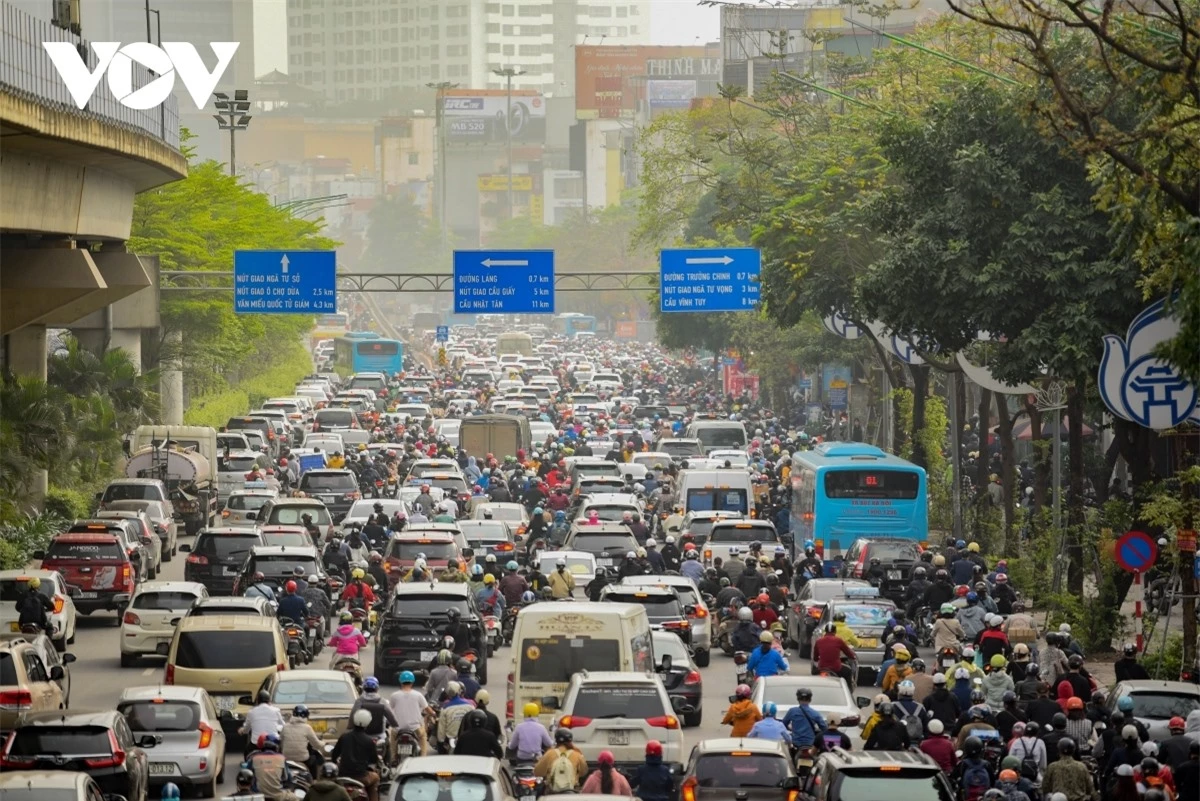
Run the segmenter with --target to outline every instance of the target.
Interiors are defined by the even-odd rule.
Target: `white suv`
[[[121,624],[120,659],[121,667],[132,667],[141,656],[166,656],[178,621],[189,612],[197,600],[208,597],[208,592],[204,584],[188,581],[146,581],[138,585],[124,613]]]
[[[658,676],[650,673],[618,672],[613,671],[595,672],[581,671],[573,675],[554,726],[570,729],[576,746],[590,763],[595,763],[601,751],[612,751],[618,767],[632,768],[644,763],[646,743],[655,739],[662,744],[664,762],[678,775],[685,757],[683,732],[678,715],[693,711],[683,706],[683,699],[678,699],[679,709],[675,709]]]

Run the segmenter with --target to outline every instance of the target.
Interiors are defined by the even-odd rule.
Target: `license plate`
[[[398,746],[397,751],[398,755],[404,757],[412,756],[414,752],[413,746],[409,744],[403,744]]]
[[[621,730],[623,731],[612,731],[608,732],[608,743],[612,746],[625,746],[629,744],[629,735],[628,731]]]
[[[897,570],[887,570],[887,576],[888,580],[895,581],[901,580],[902,576],[901,571]]]
[[[421,653],[420,660],[427,663],[433,660],[436,656],[437,652],[433,651],[422,651]]]
[[[873,648],[878,647],[878,638],[867,638],[859,637],[859,646],[865,648]]]
[[[233,577],[238,575],[239,571],[239,567],[224,567],[223,570],[223,575],[227,577]]]
[[[175,763],[158,763],[152,762],[148,764],[148,773],[151,775],[174,775],[177,771]]]
[[[94,591],[88,591],[84,592],[80,592],[76,597],[82,599],[96,599],[99,597],[99,593]]]
[[[313,730],[318,734],[323,733],[327,730],[327,722],[323,720],[311,720],[310,724]]]
[[[236,707],[238,695],[217,695],[212,698],[218,710],[231,711]]]
[[[331,496],[320,496],[320,500],[326,503],[331,503],[336,500],[336,496],[329,495]]]

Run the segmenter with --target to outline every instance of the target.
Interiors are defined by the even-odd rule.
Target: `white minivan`
[[[754,506],[754,495],[751,475],[744,469],[688,469],[680,472],[676,481],[676,502],[684,504],[685,512],[706,512],[711,511],[736,512],[748,518]]]
[[[520,610],[516,622],[512,642],[513,660],[508,680],[508,723],[511,727],[522,720],[524,704],[532,702],[538,705],[541,722],[548,725],[554,721],[555,713],[560,707],[573,674],[581,670],[639,672],[653,671],[655,663],[649,621],[644,607],[636,604],[565,601],[538,602]]]

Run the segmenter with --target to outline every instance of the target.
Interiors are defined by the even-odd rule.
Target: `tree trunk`
[[[1025,410],[1030,420],[1030,433],[1034,456],[1034,507],[1039,512],[1049,507],[1048,492],[1051,479],[1051,463],[1049,449],[1041,447],[1044,443],[1042,413],[1028,397],[1024,401]]]
[[[911,434],[912,438],[912,456],[911,461],[924,469],[928,470],[928,459],[919,433],[925,428],[925,408],[929,385],[929,374],[930,368],[926,365],[909,365],[909,369],[913,382],[912,417]]]
[[[1019,551],[1019,541],[1017,529],[1015,525],[1016,491],[1016,474],[1015,449],[1012,434],[1013,420],[1008,407],[1008,396],[997,393],[995,397],[996,403],[1001,461],[1001,476],[1003,492],[1005,548],[1005,556],[1016,557]]]
[[[983,510],[987,507],[987,492],[989,484],[990,468],[989,445],[991,390],[980,386],[977,410],[978,420],[976,434],[979,441],[975,476],[976,486],[973,504],[975,508],[975,532],[977,541],[982,533]],[[965,384],[965,375],[962,380]]]
[[[1081,529],[1084,524],[1084,510],[1083,499],[1084,487],[1083,424],[1086,378],[1080,378],[1069,387],[1067,395],[1068,437],[1068,476],[1067,521],[1068,590],[1077,596],[1082,597],[1084,578],[1084,554],[1080,536]],[[1061,436],[1061,431],[1056,431],[1054,436]]]

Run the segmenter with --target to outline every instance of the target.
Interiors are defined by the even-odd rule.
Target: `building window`
[[[501,45],[497,42],[487,42],[487,48],[486,52],[490,54],[499,54],[501,51]]]
[[[541,55],[542,49],[540,45],[519,45],[519,55],[524,56],[537,56]]]
[[[628,8],[624,6],[617,6],[616,9],[616,17],[621,18],[628,16]]]
[[[518,15],[521,17],[532,17],[541,16],[541,6],[528,6],[524,5],[518,8]]]
[[[514,6],[509,4],[502,5],[502,16],[509,17],[515,16]]]
[[[635,36],[638,35],[638,26],[634,25],[630,27],[630,34]]]
[[[628,28],[624,26],[620,26],[622,27],[617,28],[617,37],[624,37],[628,35]]]
[[[591,6],[589,10],[590,16],[594,18],[607,18],[612,16],[612,11],[611,7],[605,6]]]
[[[515,27],[512,25],[504,25],[502,28],[504,36],[510,36],[514,35]]]
[[[510,44],[504,44],[503,47],[503,55],[510,56],[515,55],[515,46]]]
[[[501,27],[500,23],[486,23],[486,32],[489,34],[499,34],[501,31]]]
[[[638,16],[640,13],[639,6],[635,5],[631,5],[629,8],[629,12],[630,16]]]
[[[500,13],[501,9],[501,5],[498,3],[487,3],[485,7],[486,13],[492,14],[496,14]]]
[[[407,156],[408,164],[414,166],[419,165],[420,161],[420,157],[419,153],[409,153]]]

